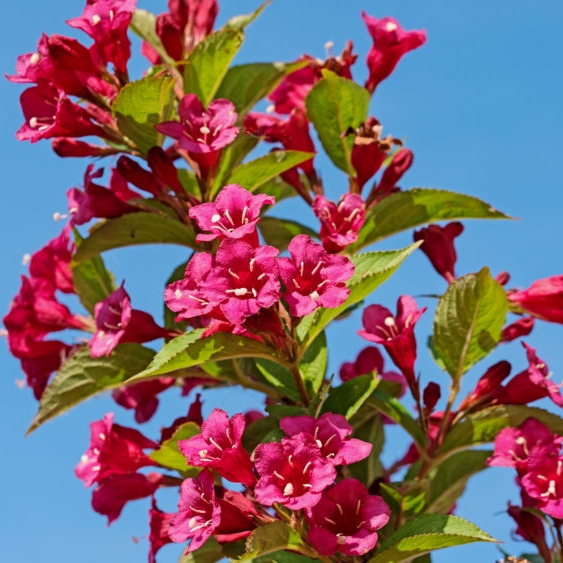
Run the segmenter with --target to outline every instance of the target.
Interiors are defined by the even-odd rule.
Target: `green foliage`
[[[432,350],[441,366],[447,371],[455,382],[473,365],[492,351],[498,343],[508,310],[508,303],[505,292],[501,285],[491,277],[488,268],[483,268],[479,273],[467,275],[457,279],[450,285],[438,304],[434,320],[434,333],[432,343]]]
[[[355,252],[379,240],[400,232],[429,223],[446,220],[477,218],[488,219],[508,219],[509,217],[488,204],[472,196],[449,191],[429,188],[414,188],[409,190],[396,192],[388,196],[367,211],[365,224],[360,231],[357,241],[348,247],[348,252]]]
[[[221,545],[220,546],[212,535],[206,541],[198,550],[182,555],[178,562],[179,563],[214,563],[223,558],[223,551]]]
[[[138,344],[126,343],[117,346],[109,357],[92,358],[88,347],[81,348],[69,357],[59,370],[41,398],[38,411],[27,433],[36,429],[45,422],[66,411],[86,399],[96,394],[122,385],[127,379],[147,366],[154,356],[154,351]]]
[[[277,521],[259,527],[249,536],[246,542],[246,548],[247,554],[238,561],[245,561],[252,560],[256,557],[274,553],[280,550],[287,549],[298,550],[303,543],[298,533],[290,527],[287,523],[281,521]]]
[[[349,419],[355,415],[377,386],[379,380],[371,374],[367,374],[353,378],[330,390],[327,398],[322,407],[322,412],[330,412],[342,415]]]
[[[195,248],[195,232],[185,224],[175,219],[155,213],[138,212],[128,214],[98,223],[92,230],[89,236],[82,241],[74,257],[75,262],[81,262],[92,258],[107,250],[128,246],[144,244],[157,244],[161,243],[174,244]]]
[[[168,120],[171,116],[173,93],[174,79],[168,76],[160,76],[158,77],[147,77],[128,84],[122,88],[112,105],[112,115],[116,120],[120,130],[135,146],[141,153],[146,154],[151,147],[160,145],[162,137],[154,128],[155,124]]]
[[[282,251],[286,250],[290,242],[296,235],[304,233],[309,235],[312,238],[317,238],[318,234],[311,229],[295,221],[273,217],[262,217],[258,225],[259,230],[266,243],[275,247]]]
[[[368,92],[362,87],[350,80],[343,78],[328,70],[323,70],[323,78],[316,83],[307,96],[306,100],[307,116],[315,128],[324,149],[334,164],[350,176],[355,176],[355,171],[351,163],[351,155],[354,139],[353,135],[345,135],[350,127],[355,129],[367,119],[370,97]]]
[[[325,334],[323,330],[317,337],[309,347],[303,357],[299,366],[308,395],[312,397],[318,393],[325,377],[328,360],[327,341]]]
[[[161,41],[156,32],[156,17],[154,14],[143,9],[136,9],[133,14],[132,20],[130,24],[130,27],[134,33],[153,47],[163,60],[170,62],[172,62],[163,46]]]
[[[492,542],[496,540],[473,524],[460,517],[440,514],[424,514],[413,519],[403,525],[390,537],[385,540],[374,557],[370,559],[368,563],[397,563],[408,560],[434,550],[481,541],[486,542]]]
[[[181,472],[184,477],[194,477],[200,472],[200,468],[195,468],[188,466],[185,456],[179,451],[178,444],[179,441],[188,439],[202,432],[200,428],[195,422],[188,422],[183,424],[176,430],[171,438],[163,442],[158,450],[152,452],[148,455],[152,460],[168,468]]]

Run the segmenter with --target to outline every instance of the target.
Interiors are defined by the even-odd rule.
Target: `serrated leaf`
[[[256,19],[270,2],[272,0],[268,0],[262,3],[255,11],[249,14],[242,15],[238,15],[231,18],[227,21],[226,26],[233,29],[238,29],[242,30]]]
[[[259,527],[255,529],[246,541],[246,546],[247,554],[238,561],[246,561],[255,557],[272,553],[286,548],[290,549],[297,548],[302,545],[302,541],[298,533],[290,527],[287,523],[280,521],[275,521]]]
[[[266,216],[262,217],[258,225],[259,230],[265,241],[269,245],[273,246],[281,251],[286,250],[292,239],[299,234],[305,233],[312,238],[318,238],[318,233],[307,227],[295,221]]]
[[[174,62],[169,56],[156,32],[156,16],[152,13],[146,10],[137,8],[133,13],[132,19],[130,23],[131,30],[142,39],[152,46],[164,61],[170,62]]]
[[[367,212],[365,224],[360,231],[357,241],[349,246],[347,250],[353,252],[384,238],[403,231],[428,223],[445,220],[477,218],[484,219],[509,219],[510,217],[497,210],[489,204],[475,197],[450,191],[430,188],[413,188],[406,191],[395,192],[378,203]]]
[[[89,260],[84,261],[80,263],[75,263],[71,265],[73,285],[76,293],[82,305],[92,314],[97,303],[103,300],[116,289],[113,276],[105,267],[105,265],[101,257],[96,256]],[[74,237],[76,248],[79,248],[83,240],[79,232],[75,228],[74,233]]]
[[[288,368],[278,363],[278,362],[263,358],[261,359],[256,359],[255,362],[257,368],[264,381],[271,387],[281,394],[281,396],[286,396],[295,401],[300,401],[300,396],[299,391],[296,386],[291,373]]]
[[[464,450],[473,446],[494,442],[495,438],[502,429],[509,427],[519,427],[527,418],[534,418],[548,426],[553,433],[563,435],[563,419],[559,416],[542,409],[525,405],[499,405],[482,410],[467,416],[460,422],[454,425],[446,435],[438,453],[439,457],[445,456],[455,451]]]
[[[297,328],[297,337],[305,349],[330,322],[353,305],[363,300],[394,273],[403,261],[419,244],[415,244],[400,250],[392,251],[369,252],[350,257],[355,267],[354,275],[347,283],[350,293],[346,301],[338,307],[329,309],[320,308],[302,319]]]
[[[132,375],[145,368],[150,362],[154,355],[154,351],[138,344],[127,343],[118,345],[109,357],[91,358],[89,347],[84,347],[73,354],[65,361],[45,391],[40,401],[38,411],[27,432],[31,432],[47,421],[64,412],[86,399],[100,392],[118,387]]]
[[[225,98],[230,100],[235,106],[239,119],[248,113],[256,103],[272,92],[278,85],[284,77],[308,64],[306,60],[292,63],[253,63],[234,66],[229,69],[222,82],[216,94],[217,98]]]
[[[197,475],[201,469],[189,466],[185,457],[179,450],[178,445],[178,440],[186,440],[202,432],[200,428],[195,422],[188,422],[183,424],[176,430],[171,438],[163,442],[158,450],[152,452],[148,455],[152,460],[168,468],[180,471],[185,477],[189,476],[193,477]]]
[[[266,155],[242,164],[233,170],[228,179],[230,183],[237,183],[249,191],[254,192],[261,186],[280,174],[292,168],[313,157],[314,153],[290,150],[280,150],[271,152]]]
[[[198,329],[178,337],[166,343],[162,349],[158,352],[149,366],[130,380],[130,382],[140,381],[179,370],[188,368],[209,362],[214,362],[228,359],[248,357],[271,359],[278,362],[282,362],[276,356],[274,351],[264,344],[256,340],[228,333],[218,333],[208,337],[202,338],[203,329]]]
[[[147,77],[128,84],[121,89],[112,105],[112,115],[116,120],[120,131],[134,143],[141,153],[146,154],[151,147],[160,145],[158,132],[154,129],[154,125],[167,119],[172,102],[174,79],[168,76],[161,76],[157,77]]]
[[[184,74],[184,87],[185,93],[195,93],[206,108],[215,97],[221,83],[226,74],[233,59],[242,45],[244,38],[244,34],[241,30],[228,27],[212,33],[200,42],[196,46],[190,54],[186,63]]]
[[[434,550],[481,541],[486,542],[495,542],[496,540],[473,524],[465,519],[456,516],[437,514],[423,514],[407,522],[391,536],[385,540],[374,557],[370,559],[368,563],[398,563],[424,554]]]
[[[317,394],[324,380],[328,361],[328,357],[326,336],[323,330],[317,337],[308,348],[302,359],[299,367],[309,396],[312,397]]]
[[[486,460],[493,454],[489,450],[470,450],[456,453],[444,461],[434,466],[428,476],[430,481],[430,490],[426,502],[425,513],[445,513],[449,512],[463,493],[470,477],[475,474],[487,468]]]
[[[325,151],[335,165],[350,176],[355,176],[355,171],[351,163],[351,154],[354,140],[353,135],[345,135],[349,128],[356,128],[367,119],[370,97],[368,91],[351,80],[343,78],[328,70],[322,70],[323,78],[316,83],[310,91],[306,98],[307,117],[313,123]]]
[[[214,563],[223,558],[223,553],[221,545],[219,545],[213,536],[210,536],[200,548],[192,552],[186,553],[181,556],[178,563]]]
[[[469,274],[455,280],[440,299],[435,313],[432,346],[441,363],[455,382],[473,365],[493,350],[498,343],[508,310],[508,302],[505,291],[499,283],[491,277],[489,270],[485,267],[478,274]]]
[[[92,258],[107,250],[128,246],[143,244],[176,244],[192,248],[195,248],[195,233],[191,228],[177,220],[154,213],[138,212],[124,215],[114,219],[109,219],[98,224],[92,230],[89,236],[83,240],[74,257],[75,262],[81,262]]]
[[[371,374],[367,374],[353,378],[330,390],[328,396],[321,409],[323,413],[330,412],[342,415],[349,419],[356,414],[359,409],[372,393],[377,386],[379,380]]]

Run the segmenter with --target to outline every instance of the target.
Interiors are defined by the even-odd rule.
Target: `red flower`
[[[544,320],[559,323],[563,323],[563,275],[558,275],[534,281],[529,288],[525,290],[507,293],[509,301],[519,306],[527,312]]]

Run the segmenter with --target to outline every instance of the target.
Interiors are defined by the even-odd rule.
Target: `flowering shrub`
[[[526,290],[507,288],[507,275],[492,276],[488,268],[457,277],[455,239],[463,233],[463,219],[502,219],[508,216],[475,197],[438,189],[401,189],[397,184],[413,162],[413,153],[397,138],[383,135],[383,125],[370,112],[371,98],[405,55],[425,44],[425,31],[405,31],[395,19],[361,14],[373,43],[360,59],[349,41],[341,55],[321,62],[307,55],[291,63],[232,64],[248,26],[264,8],[213,31],[218,8],[216,0],[168,2],[168,11],[158,16],[137,9],[133,0],[87,2],[83,15],[66,22],[91,37],[90,47],[68,37],[42,35],[35,52],[20,56],[12,81],[29,85],[20,97],[25,122],[15,135],[21,140],[48,140],[61,157],[109,157],[111,172],[107,187],[98,184],[103,169],[87,165],[83,187],[68,190],[68,221],[59,235],[31,257],[28,272],[4,319],[9,347],[40,405],[30,431],[94,394],[110,390],[117,405],[134,410],[137,423],[149,421],[159,407],[158,395],[173,386],[200,390],[186,415],[171,420],[158,439],[116,423],[114,412],[91,424],[91,441],[74,472],[92,491],[92,508],[113,523],[131,500],[149,498],[150,562],[168,542],[183,544],[183,561],[253,560],[296,561],[410,561],[436,549],[494,539],[456,513],[456,503],[471,476],[491,465],[515,468],[523,506],[509,506],[518,534],[533,545],[544,562],[562,559],[563,481],[562,418],[528,404],[544,397],[563,407],[562,395],[537,351],[524,341],[527,367],[505,382],[512,368],[504,359],[487,368],[472,391],[461,397],[461,382],[468,370],[502,344],[520,339],[533,329],[534,320],[563,322],[561,275],[538,280]],[[431,355],[452,380],[448,390],[418,373],[416,324],[427,311],[408,295],[399,296],[396,315],[385,305],[363,303],[419,248],[449,286],[437,300],[430,343]],[[164,319],[135,308],[123,282],[117,286],[102,257],[105,250],[150,243],[181,245],[187,255],[163,288]],[[363,308],[360,335],[372,344],[340,367],[340,382],[327,369],[327,329],[357,308]],[[217,407],[204,420],[200,397],[216,386],[237,386],[264,394],[264,411],[229,414]],[[381,461],[385,424],[399,424],[413,444],[389,465]],[[328,199],[316,156],[321,151],[347,177],[339,198]],[[312,211],[317,228],[266,214],[280,202],[292,198]],[[129,78],[130,27],[140,34],[149,67],[141,79]],[[390,235],[413,230],[413,244],[398,250],[366,250]],[[177,493],[177,511],[163,512],[156,502],[165,487]],[[354,81],[355,68],[364,58],[367,79]],[[384,370],[383,349],[399,372]],[[76,294],[80,305],[63,303],[65,294]],[[271,112],[259,112],[263,99],[272,103]],[[405,395],[415,406],[411,411],[398,400]],[[444,394],[444,409],[435,410]],[[494,451],[480,448],[494,442]]]

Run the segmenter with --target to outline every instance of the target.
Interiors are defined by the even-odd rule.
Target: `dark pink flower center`
[[[311,490],[312,486],[310,482],[310,473],[313,463],[310,459],[304,463],[302,459],[297,459],[291,454],[287,456],[287,463],[278,471],[274,469],[273,474],[277,479],[279,488],[282,490],[285,497],[294,497],[301,496],[307,493]]]

